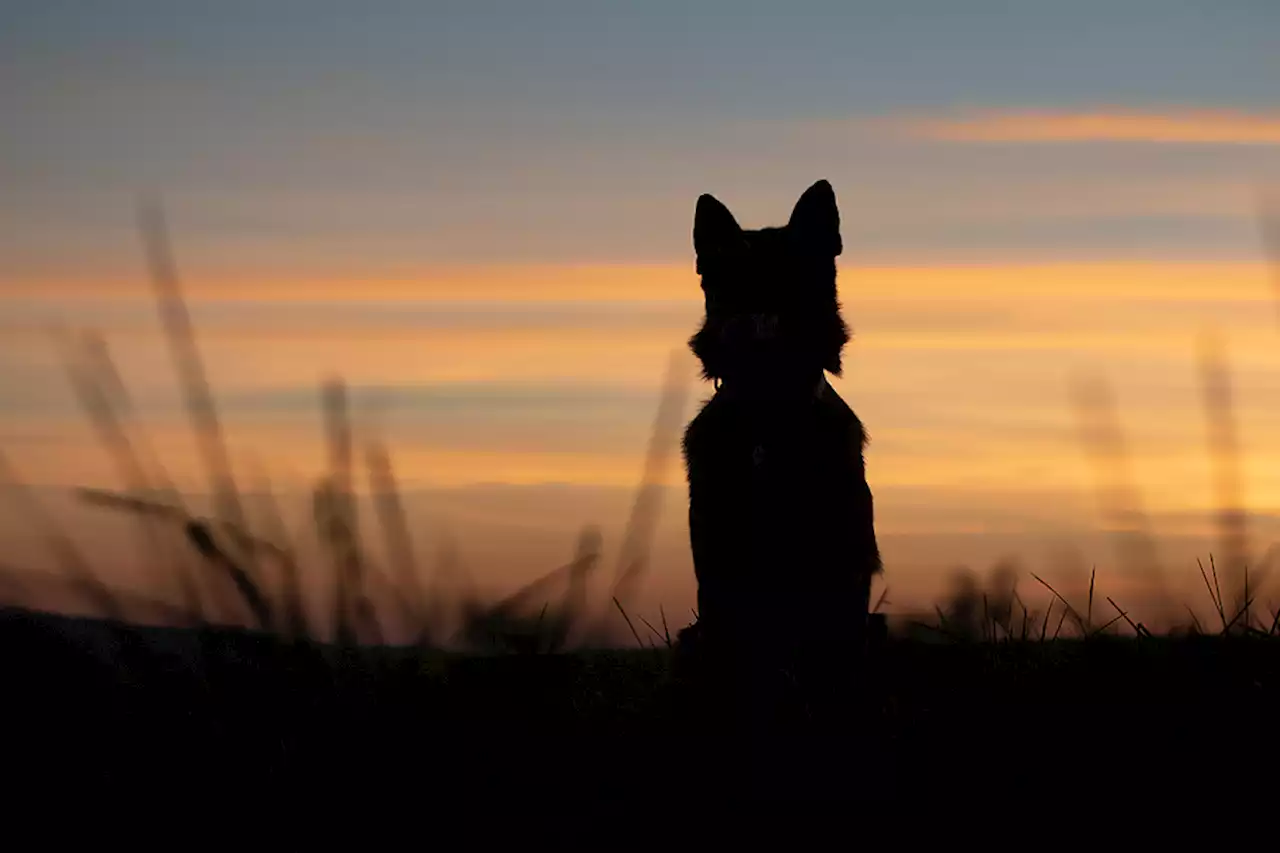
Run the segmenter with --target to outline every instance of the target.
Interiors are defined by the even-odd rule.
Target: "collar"
[[[821,399],[830,388],[824,372],[812,386],[790,385],[780,388],[772,388],[748,382],[725,382],[718,379],[714,381],[716,395],[729,399],[777,402]]]

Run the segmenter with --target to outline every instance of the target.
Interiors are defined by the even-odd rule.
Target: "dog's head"
[[[814,184],[800,197],[786,226],[742,230],[728,209],[711,195],[702,195],[697,201],[693,237],[707,314],[701,329],[690,340],[690,348],[701,361],[705,378],[732,381],[797,378],[811,381],[823,369],[838,375],[841,370],[841,352],[849,337],[837,300],[835,258],[842,252],[838,210],[832,186],[825,179]]]

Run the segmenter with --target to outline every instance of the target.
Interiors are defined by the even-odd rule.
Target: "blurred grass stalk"
[[[1252,614],[1247,604],[1249,593],[1246,575],[1250,553],[1243,492],[1240,454],[1229,369],[1223,340],[1213,332],[1203,335],[1200,344],[1200,364],[1203,394],[1203,405],[1206,417],[1209,456],[1213,471],[1216,527],[1222,568],[1229,596],[1228,608],[1232,613],[1244,608],[1244,625],[1252,624]],[[1257,580],[1264,580],[1264,572],[1257,572]]]
[[[1078,419],[1080,439],[1095,475],[1095,495],[1104,527],[1109,531],[1121,571],[1141,584],[1158,610],[1167,611],[1168,603],[1165,578],[1148,515],[1130,463],[1130,453],[1120,422],[1112,389],[1104,377],[1090,375],[1076,376],[1072,389]]]

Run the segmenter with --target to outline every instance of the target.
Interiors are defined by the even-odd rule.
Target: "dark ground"
[[[579,799],[596,797],[705,798],[725,789],[714,748],[688,726],[685,682],[673,677],[669,650],[606,651],[534,656],[463,656],[381,649],[346,651],[319,645],[287,645],[263,635],[227,630],[116,629],[109,623],[15,610],[0,611],[0,654],[10,774],[68,780],[236,780],[237,785],[321,786],[336,790],[351,784],[466,798]],[[984,644],[891,639],[875,650],[868,689],[869,711],[851,776],[868,797],[956,797],[1000,802],[1067,791],[1093,796],[1156,789],[1209,773],[1221,779],[1243,773],[1276,787],[1280,713],[1280,642],[1270,639],[1193,637]]]

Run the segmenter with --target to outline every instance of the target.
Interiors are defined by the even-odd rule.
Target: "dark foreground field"
[[[556,798],[709,796],[722,789],[712,771],[717,754],[687,726],[686,688],[673,674],[668,650],[599,651],[559,655],[456,656],[391,649],[342,650],[319,645],[287,645],[260,634],[227,630],[120,629],[110,623],[6,609],[0,612],[0,663],[9,738],[8,767],[62,780],[232,781],[285,787],[360,785],[468,798]],[[1150,791],[1203,776],[1275,782],[1280,698],[1280,643],[1264,638],[1099,639],[987,644],[890,639],[876,650],[868,691],[870,715],[850,774],[877,796],[990,798],[993,802],[1050,792]]]

